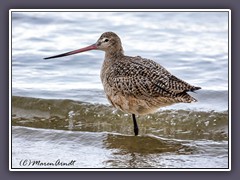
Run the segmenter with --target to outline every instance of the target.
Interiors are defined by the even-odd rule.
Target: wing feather
[[[182,80],[173,75],[163,67],[155,62],[151,60],[142,58],[138,56],[136,57],[131,57],[129,61],[116,61],[111,68],[108,80],[108,84],[114,88],[118,91],[126,95],[138,96],[138,98],[143,97],[143,98],[150,97],[173,97],[178,95],[176,94],[183,95],[188,91],[193,91],[199,89],[199,87],[194,87]]]

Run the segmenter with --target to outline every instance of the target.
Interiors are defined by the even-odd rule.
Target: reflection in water
[[[126,136],[118,134],[108,134],[106,139],[104,141],[104,145],[113,152],[114,156],[109,160],[105,162],[108,167],[113,167],[136,168],[142,167],[147,168],[156,168],[156,163],[160,167],[165,167],[162,163],[155,159],[156,155],[161,160],[161,156],[183,154],[187,155],[192,154],[196,151],[195,147],[184,145],[179,141],[166,139],[162,139],[158,137],[150,136]],[[183,143],[186,144],[186,142]]]
[[[106,140],[104,141],[107,148],[112,149],[117,149],[122,153],[134,153],[147,154],[164,153],[171,152],[175,152],[175,153],[184,148],[184,147],[181,143],[171,140],[165,140],[158,138],[150,136],[129,136],[119,135],[109,134]]]

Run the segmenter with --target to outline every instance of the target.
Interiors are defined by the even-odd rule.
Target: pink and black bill
[[[71,55],[87,51],[92,50],[97,50],[98,49],[96,44],[92,44],[94,45],[87,46],[87,47],[76,50],[61,54],[57,55],[44,58],[45,59],[49,59],[58,58]]]

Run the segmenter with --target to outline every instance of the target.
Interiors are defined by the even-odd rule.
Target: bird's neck
[[[120,48],[109,49],[109,50],[105,52],[105,59],[117,59],[124,56],[124,52],[122,47],[118,47]]]

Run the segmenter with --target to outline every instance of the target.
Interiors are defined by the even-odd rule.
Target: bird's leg
[[[138,135],[138,131],[139,131],[136,119],[135,114],[132,114],[133,121],[134,127],[134,131],[136,137]]]

